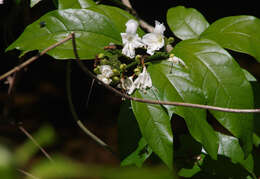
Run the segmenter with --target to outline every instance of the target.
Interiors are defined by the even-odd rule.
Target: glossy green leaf
[[[121,44],[121,39],[120,32],[125,32],[125,23],[131,16],[126,12],[117,8],[108,6],[101,5],[96,7],[92,6],[94,9],[76,9],[56,10],[48,13],[27,27],[17,40],[8,47],[7,50],[16,49],[26,52],[33,50],[40,50],[40,51],[61,40],[68,36],[71,32],[75,32],[76,36],[76,41],[78,53],[81,59],[93,59],[97,53],[104,52],[103,48],[111,42],[117,44]],[[72,42],[69,41],[48,52],[48,54],[58,59],[75,59],[72,47]],[[44,28],[40,25],[44,21]]]
[[[156,89],[155,93],[158,99],[162,101],[167,101],[186,102],[193,103],[202,104],[206,103],[203,92],[198,87],[189,74],[189,72],[186,68],[181,65],[175,65],[171,62],[165,60],[163,61],[149,66],[148,70],[150,74],[152,79],[153,85]],[[201,143],[210,155],[215,159],[217,158],[218,139],[212,127],[207,123],[206,118],[206,110],[193,108],[170,106],[166,105],[165,108],[167,108],[169,114],[175,113],[183,117],[191,134],[197,141]]]
[[[138,142],[141,138],[141,134],[136,120],[133,112],[131,108],[131,104],[129,100],[124,100],[126,101],[123,101],[120,107],[120,111],[118,117],[118,123],[117,127],[118,131],[118,148],[120,159],[121,161],[125,158],[130,154],[137,148]]]
[[[231,159],[233,163],[240,163],[248,172],[253,173],[254,166],[254,162],[252,158],[252,157],[251,153],[246,159],[244,158],[245,156],[243,151],[239,144],[239,140],[237,138],[230,136],[225,135],[220,133],[218,133],[219,139],[219,148],[218,153],[219,155],[223,155],[230,158]]]
[[[91,6],[92,6],[97,4],[92,0],[59,0],[58,5],[58,9],[66,9],[71,8],[76,9],[87,8]]]
[[[258,80],[249,72],[245,69],[242,69],[247,80],[251,82],[254,82]]]
[[[230,108],[253,108],[253,95],[250,83],[246,79],[242,70],[230,54],[213,41],[205,39],[198,40],[192,39],[194,40],[185,40],[176,45],[173,51],[176,55],[185,61],[192,79],[197,83],[204,92],[208,105]],[[228,113],[210,110],[210,113],[227,129],[235,136],[241,139],[241,143],[246,154],[246,156],[251,152],[252,148],[253,117],[253,114]]]
[[[152,150],[149,146],[144,138],[141,138],[138,144],[138,145],[137,149],[128,156],[121,162],[121,166],[137,165],[135,166],[139,167],[142,167],[143,164],[148,157],[152,154]]]
[[[31,8],[40,2],[42,0],[30,0],[30,6]]]
[[[201,37],[210,39],[215,41],[225,48],[244,53],[246,53],[254,57],[259,61],[260,61],[260,19],[252,16],[229,16],[231,17],[226,17],[218,20],[211,25],[206,31],[201,34]]]
[[[191,8],[186,8],[183,6],[176,6],[178,7],[171,8],[168,10],[167,15],[167,22],[174,35],[183,40],[187,39],[198,38],[203,31],[209,26],[209,24],[202,14],[195,9]]]
[[[173,160],[173,137],[172,133],[171,128],[170,118],[165,109],[160,105],[151,104],[143,103],[132,101],[132,108],[140,128],[142,135],[145,139],[150,147],[152,148],[153,152],[159,156],[166,165],[170,168],[172,168]],[[136,91],[133,96],[135,97],[147,99],[156,99],[154,92],[155,89],[151,88],[144,93],[140,91]]]

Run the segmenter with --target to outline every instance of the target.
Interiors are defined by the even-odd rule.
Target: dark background
[[[7,93],[8,87],[2,80],[0,84],[0,142],[2,138],[9,139],[11,147],[21,144],[27,138],[18,129],[14,122],[22,122],[24,127],[32,133],[45,123],[51,124],[56,130],[58,140],[54,146],[48,149],[51,152],[59,152],[78,160],[89,163],[108,164],[113,164],[117,165],[119,161],[107,151],[95,143],[80,130],[73,120],[68,105],[66,91],[66,61],[57,60],[45,55],[30,65],[24,70],[17,74],[17,81],[14,96],[10,97]],[[72,89],[73,101],[79,114],[81,119],[87,126],[93,132],[116,150],[118,149],[118,121],[117,117],[121,103],[121,99],[95,83],[87,109],[86,104],[88,94],[92,80],[87,76],[74,64],[72,66]],[[150,1],[132,0],[133,7],[141,18],[153,25],[155,20],[166,23],[166,13],[169,8],[179,5],[183,5],[187,7],[193,7],[203,14],[207,20],[211,23],[220,18],[235,15],[253,15],[260,18],[258,1],[208,1],[186,0],[172,0]],[[22,61],[18,59],[19,51],[13,51],[5,53],[4,50],[21,34],[25,27],[47,12],[56,9],[51,0],[43,1],[31,9],[27,6],[30,4],[26,1],[22,1],[21,6],[16,6],[14,2],[10,0],[3,5],[0,5],[0,75],[17,65]],[[240,65],[249,71],[260,80],[260,66],[252,57],[231,52]],[[166,32],[166,36],[172,36],[168,28]],[[111,2],[103,0],[104,3],[111,4]],[[29,53],[28,58],[33,55]],[[3,112],[7,110],[7,114]],[[133,144],[130,148],[134,148]]]

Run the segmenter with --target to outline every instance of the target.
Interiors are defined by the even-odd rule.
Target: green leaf
[[[244,158],[245,156],[243,151],[239,144],[239,140],[237,138],[230,136],[225,135],[220,133],[218,133],[220,143],[219,146],[218,154],[221,155],[223,155],[230,158],[231,159],[233,163],[240,163],[248,172],[253,173],[254,166],[254,162],[252,158],[252,157],[251,153],[246,159]]]
[[[132,108],[140,128],[142,135],[145,139],[150,147],[152,148],[153,152],[159,156],[166,165],[170,168],[172,168],[173,160],[173,137],[171,129],[170,117],[165,110],[161,105],[143,103],[132,101]],[[133,96],[135,97],[147,99],[156,99],[156,96],[154,94],[154,89],[151,88],[144,93],[140,91],[136,91]]]
[[[121,166],[137,165],[135,166],[139,167],[142,167],[143,164],[148,157],[152,154],[152,150],[149,146],[144,138],[141,138],[138,144],[138,145],[137,149],[128,156],[121,162]]]
[[[211,25],[206,31],[201,34],[201,37],[210,39],[215,41],[223,47],[226,48],[239,52],[245,53],[250,55],[254,57],[260,62],[260,19],[252,16],[229,16],[231,17],[226,17],[218,20]]]
[[[157,90],[155,91],[157,96],[158,100],[165,101],[187,102],[192,103],[203,104],[206,102],[203,93],[190,76],[189,72],[186,68],[181,65],[175,65],[171,62],[166,60],[149,66],[148,70],[150,74],[152,79],[153,85]],[[206,110],[200,109],[191,108],[183,107],[179,107],[166,105],[165,107],[170,115],[170,116],[175,113],[183,117],[191,134],[197,141],[201,143],[210,155],[215,159],[217,158],[218,139],[212,127],[207,123],[206,118]]]
[[[57,10],[47,13],[38,20],[26,27],[25,31],[20,36],[16,41],[9,46],[6,50],[10,50],[15,48],[24,52],[27,52],[33,50],[40,50],[40,51],[61,40],[68,36],[71,32],[75,32],[76,36],[77,51],[81,59],[93,59],[97,53],[104,52],[103,48],[111,42],[117,44],[121,44],[121,39],[120,32],[125,32],[125,23],[131,16],[126,12],[117,8],[108,6],[101,5],[96,7],[92,6],[93,9],[75,9]],[[69,41],[48,52],[48,54],[58,59],[75,59],[72,47],[72,42]],[[44,28],[39,24],[43,22],[45,23]]]
[[[176,6],[178,7],[171,8],[168,10],[167,15],[167,22],[174,35],[183,40],[195,38],[198,38],[203,31],[209,26],[209,24],[202,14],[195,9],[191,8],[186,8],[183,6]]]
[[[58,9],[66,9],[71,8],[76,9],[87,8],[91,6],[92,6],[97,4],[92,0],[59,0],[58,5]]]
[[[253,108],[253,95],[250,83],[246,79],[242,70],[230,54],[213,41],[205,39],[199,40],[192,39],[194,40],[185,40],[176,45],[173,52],[185,62],[187,66],[192,79],[197,83],[204,92],[208,105],[230,108]],[[227,129],[235,136],[241,139],[241,143],[246,154],[246,156],[251,152],[252,148],[253,118],[253,114],[228,113],[210,110],[210,113]]]
[[[249,72],[245,69],[242,69],[247,80],[251,82],[254,82],[258,80]]]
[[[40,2],[42,0],[30,0],[30,6],[31,8]]]
[[[29,172],[34,176],[38,178],[47,179],[56,179],[61,178],[59,179],[70,178],[95,178],[118,179],[131,179],[136,178],[136,179],[140,178],[145,179],[156,179],[160,178],[167,179],[177,179],[177,177],[165,167],[165,168],[160,167],[144,168],[129,167],[127,168],[118,168],[106,166],[98,166],[82,164],[71,160],[61,156],[54,156],[54,162],[50,162],[46,160],[41,160],[32,166],[32,168]],[[29,176],[25,179],[32,179]]]
[[[139,128],[133,112],[131,108],[131,104],[129,100],[124,100],[120,107],[120,111],[118,117],[118,126],[117,124],[118,132],[118,145],[119,155],[121,160],[125,158],[136,149],[139,139],[140,141],[141,135]]]

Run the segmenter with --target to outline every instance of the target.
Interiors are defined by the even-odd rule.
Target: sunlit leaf
[[[40,2],[42,0],[30,0],[30,6],[31,8]]]
[[[138,122],[142,135],[145,139],[150,147],[152,148],[153,152],[159,156],[169,168],[172,168],[173,156],[173,137],[171,129],[170,117],[165,110],[161,105],[143,103],[132,101],[132,105],[133,111]],[[156,96],[154,94],[154,89],[150,89],[145,92],[137,91],[134,94],[135,97],[149,99],[156,99]]]
[[[254,82],[258,80],[249,72],[245,69],[242,69],[247,80],[251,82]]]
[[[131,179],[136,178],[136,179],[140,178],[145,179],[156,179],[160,178],[169,179],[177,179],[172,175],[167,168],[158,167],[148,168],[118,168],[106,166],[98,166],[82,164],[68,159],[64,157],[54,157],[54,162],[50,163],[49,161],[41,161],[33,165],[33,166],[30,172],[32,175],[38,178],[51,179],[56,179],[61,178],[59,179],[70,178],[90,178],[88,177],[96,178],[119,179]],[[31,179],[29,176],[27,179]]]
[[[164,61],[149,66],[148,70],[150,73],[152,79],[153,85],[156,89],[155,93],[158,99],[162,101],[166,101],[185,102],[191,103],[204,104],[206,101],[203,93],[189,74],[189,71],[182,65],[176,65],[171,62],[164,60]],[[218,139],[212,127],[207,123],[206,118],[206,110],[192,108],[171,106],[169,105],[164,105],[170,115],[175,113],[183,117],[192,136],[199,142],[200,142],[211,156],[216,159],[217,157]]]
[[[197,83],[204,92],[208,105],[230,108],[253,108],[253,95],[250,83],[246,79],[242,70],[230,54],[213,41],[204,39],[200,40],[193,40],[186,40],[181,42],[174,48],[173,52],[178,56],[185,61],[192,79]],[[226,113],[210,110],[210,113],[227,129],[235,136],[241,139],[241,143],[246,154],[246,156],[251,152],[252,148],[253,114]]]
[[[58,9],[65,9],[72,8],[76,9],[87,8],[91,6],[96,5],[96,3],[92,0],[59,0],[58,5]]]
[[[231,17],[226,17],[218,20],[211,25],[210,26],[206,31],[201,34],[201,37],[210,39],[215,41],[223,47],[226,48],[236,51],[248,54],[254,57],[260,62],[260,19],[252,16],[229,16]]]
[[[191,8],[186,8],[183,6],[176,6],[178,7],[171,8],[168,10],[167,15],[167,22],[170,28],[174,34],[175,35],[179,38],[183,40],[194,38],[198,38],[203,31],[209,26],[209,24],[202,14],[195,9]]]
[[[138,145],[137,149],[128,156],[121,162],[121,166],[137,165],[135,166],[140,167],[141,167],[146,159],[152,154],[152,150],[149,146],[144,138],[141,138],[138,144]]]
[[[68,36],[71,32],[75,32],[76,36],[77,51],[81,59],[92,59],[99,53],[104,51],[103,47],[112,43],[121,44],[121,39],[120,32],[125,32],[125,23],[131,16],[126,12],[118,8],[101,5],[99,6],[92,6],[93,9],[74,9],[56,10],[48,13],[27,27],[17,40],[8,47],[7,50],[16,49],[26,52],[33,50],[40,50],[40,51],[61,40]],[[75,59],[72,47],[72,42],[69,41],[48,52],[48,54],[58,59]],[[40,25],[44,23],[44,26]]]

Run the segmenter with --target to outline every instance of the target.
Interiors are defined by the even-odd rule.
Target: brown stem
[[[33,137],[33,136],[29,134],[25,128],[21,126],[17,127],[33,142],[41,151],[46,157],[48,159],[52,162],[53,162],[53,159],[52,158],[40,145]]]
[[[43,50],[43,51],[36,55],[32,57],[23,63],[15,67],[9,71],[4,74],[0,76],[0,81],[4,79],[14,73],[18,71],[19,71],[33,62],[41,56],[45,54],[49,51],[64,43],[69,40],[73,38],[72,37],[70,34],[69,36],[62,40],[54,44]]]

